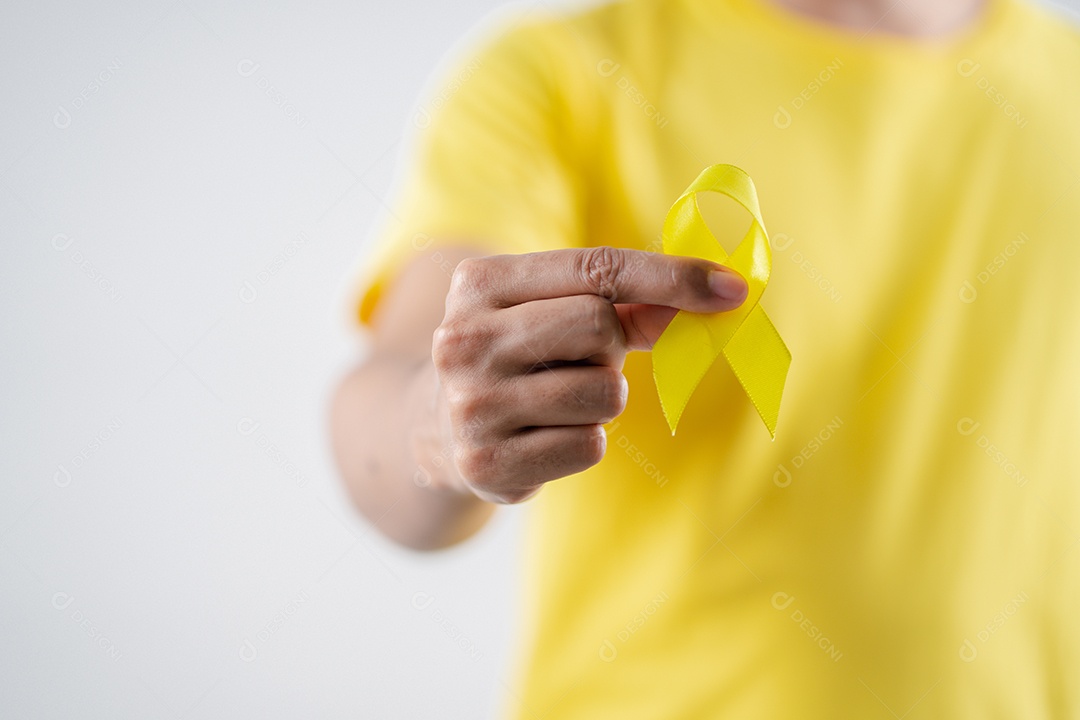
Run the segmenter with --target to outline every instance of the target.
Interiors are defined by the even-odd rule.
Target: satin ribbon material
[[[749,284],[748,298],[738,309],[729,312],[702,314],[680,310],[652,348],[653,374],[663,412],[673,435],[691,395],[721,351],[774,439],[782,394],[791,360],[790,352],[759,303],[769,279],[771,270],[771,252],[754,185],[750,177],[738,167],[721,164],[706,168],[671,207],[663,227],[663,249],[664,253],[701,257],[737,270]],[[754,220],[731,256],[727,254],[708,228],[700,212],[696,194],[705,191],[719,192],[733,199],[749,212]]]

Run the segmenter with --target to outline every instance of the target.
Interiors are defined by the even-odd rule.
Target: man
[[[1074,277],[1080,256],[1080,34],[1019,0],[628,0],[569,15],[518,22],[458,66],[425,133],[365,292],[359,315],[372,331],[373,353],[341,384],[334,407],[334,443],[341,471],[360,510],[388,536],[417,549],[441,548],[473,535],[500,503],[529,502],[526,642],[514,718],[887,718],[1080,717],[1080,285]],[[672,437],[653,388],[648,350],[677,311],[724,312],[741,305],[747,289],[739,274],[703,260],[653,253],[666,210],[703,167],[720,162],[741,166],[755,179],[773,248],[773,273],[762,303],[793,355],[774,443],[722,357],[705,375]],[[709,223],[730,252],[749,221],[717,202]]]

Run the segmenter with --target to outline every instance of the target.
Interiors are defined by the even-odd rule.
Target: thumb
[[[615,307],[626,339],[628,350],[650,350],[680,309],[663,305],[639,303],[615,304]],[[710,286],[716,294],[728,299],[724,311],[734,310],[745,302],[748,289],[745,279],[735,271],[725,267],[718,273],[711,273],[717,278],[715,282],[710,277]]]

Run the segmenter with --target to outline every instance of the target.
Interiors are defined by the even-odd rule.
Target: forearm
[[[385,535],[411,548],[427,550],[443,548],[469,537],[482,527],[495,508],[463,488],[453,469],[452,454],[440,416],[437,381],[430,359],[375,356],[345,377],[337,389],[332,409],[332,434],[335,457],[350,494],[360,511]]]

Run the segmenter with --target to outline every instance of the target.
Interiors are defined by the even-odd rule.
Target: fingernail
[[[708,277],[708,284],[713,293],[726,300],[741,303],[746,297],[748,293],[748,286],[745,280],[737,272],[728,270],[710,270]]]

